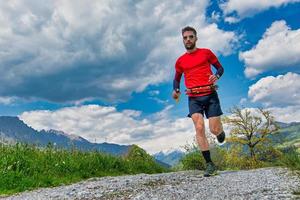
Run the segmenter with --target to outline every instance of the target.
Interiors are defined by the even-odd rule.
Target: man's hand
[[[181,94],[180,91],[177,91],[173,90],[172,96],[174,100],[179,100],[180,94]]]
[[[210,75],[209,80],[209,82],[214,83],[218,80],[218,77],[215,75]]]

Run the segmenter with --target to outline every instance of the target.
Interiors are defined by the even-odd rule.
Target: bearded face
[[[183,41],[184,45],[187,50],[193,50],[195,48],[197,39],[196,35],[192,32],[194,31],[187,31],[183,33]]]

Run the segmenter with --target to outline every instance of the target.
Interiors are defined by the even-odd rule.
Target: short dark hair
[[[193,27],[187,26],[183,28],[182,31],[182,36],[184,32],[188,31],[192,31],[195,35],[196,36],[197,36],[197,32],[196,31]]]

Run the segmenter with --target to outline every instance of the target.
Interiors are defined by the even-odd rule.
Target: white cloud
[[[84,106],[63,108],[55,111],[43,110],[24,112],[19,117],[27,124],[37,130],[46,129],[44,130],[54,129],[63,131],[69,134],[78,135],[87,139],[92,142],[107,142],[121,144],[136,144],[147,150],[150,153],[158,152],[162,150],[174,149],[179,149],[188,144],[193,143],[195,135],[194,125],[190,118],[185,118],[171,119],[168,113],[173,106],[168,106],[163,110],[147,118],[141,118],[141,111],[130,110],[118,111],[113,107],[106,107],[95,105],[86,105]],[[208,122],[206,119],[205,121],[206,125]],[[210,134],[207,129],[208,136]]]
[[[86,105],[88,106],[73,107],[69,107],[54,111],[45,110],[25,112],[19,116],[25,123],[38,130],[45,129],[45,130],[54,129],[63,131],[68,134],[79,135],[87,139],[92,142],[107,142],[121,144],[137,144],[144,148],[149,152],[153,153],[165,149],[174,148],[178,148],[187,141],[192,140],[194,135],[192,122],[188,119],[179,119],[174,121],[163,119],[162,115],[158,113],[155,120],[150,121],[149,119],[139,119],[141,114],[139,111],[131,110],[125,110],[121,112],[117,111],[114,107],[104,107],[96,105]],[[167,107],[165,111],[170,110]]]
[[[267,106],[283,106],[300,105],[300,75],[298,74],[289,72],[289,73],[275,77],[273,76],[269,76],[261,79],[251,86],[249,87],[248,96],[252,102],[259,102]]]
[[[296,122],[300,122],[300,105],[296,106],[292,106],[278,107],[267,107],[263,109],[270,111],[272,117],[273,116],[275,120],[276,121],[287,123]],[[241,111],[244,112],[247,110],[251,112],[251,116],[252,115],[259,117],[262,117],[257,108],[245,108]]]
[[[204,27],[200,27],[196,30],[202,30],[196,35],[198,35],[199,45],[201,45],[201,47],[205,47],[210,48],[215,52],[218,53],[222,53],[223,55],[227,55],[231,54],[234,48],[232,47],[237,44],[239,37],[234,34],[236,33],[232,32],[227,32],[222,30],[217,27],[217,24],[213,23]]]
[[[221,14],[219,12],[213,11],[211,15],[211,19],[215,22],[219,22],[221,19]]]
[[[8,105],[14,103],[16,100],[16,98],[12,97],[1,97],[0,95],[0,104]]]
[[[150,99],[158,103],[158,104],[162,104],[166,106],[167,104],[168,106],[169,100],[163,100],[159,98],[155,97],[150,97],[147,99]]]
[[[239,22],[239,19],[235,17],[225,17],[224,20],[226,22],[230,23],[230,24]]]
[[[169,99],[165,100],[160,99],[158,96],[160,93],[160,91],[158,90],[151,90],[153,91],[149,91],[148,94],[149,95],[148,99],[150,99],[158,103],[158,104],[162,104],[166,106],[168,105]]]
[[[283,122],[286,123],[296,122],[300,122],[300,105],[296,105],[298,106],[294,106],[276,107],[272,107],[267,110],[270,110],[273,115],[277,121]]]
[[[130,2],[123,0],[102,1],[88,0],[83,2],[78,0],[74,1],[68,0],[57,1],[48,0],[38,3],[32,0],[16,0],[14,1],[1,1],[0,6],[0,74],[0,95],[42,99],[58,102],[80,101],[84,99],[98,99],[106,101],[121,101],[126,99],[134,92],[141,92],[149,85],[158,84],[170,80],[176,58],[183,50],[180,31],[183,26],[190,25],[195,26],[199,31],[199,38],[200,44],[213,49],[216,53],[227,55],[231,53],[237,38],[236,33],[222,30],[215,25],[206,23],[205,10],[208,4],[208,0],[200,1],[193,0],[188,3],[179,1],[175,3],[171,0],[163,1],[149,1],[143,0],[136,2]]]
[[[284,75],[273,76],[269,76],[262,78],[250,87],[249,86],[248,97],[252,102],[260,103],[263,104],[266,109],[268,109],[275,118],[276,121],[287,123],[296,122],[300,122],[300,75],[296,73],[289,72]]]
[[[284,69],[288,67],[292,67],[300,64],[300,29],[292,30],[287,26],[285,20],[277,21],[272,23],[271,27],[267,29],[263,36],[263,38],[259,40],[258,44],[250,50],[244,52],[240,52],[239,56],[240,60],[245,61],[245,75],[248,77],[253,77],[266,71],[274,70],[279,69]]]
[[[156,96],[160,94],[160,91],[158,90],[152,90],[147,93],[151,96]]]
[[[286,5],[290,3],[300,2],[299,0],[250,0],[246,1],[234,0],[229,0],[221,4],[220,5],[221,10],[222,9],[225,16],[230,16],[231,19],[235,18],[233,19],[235,20],[231,20],[230,23],[235,23],[244,18],[253,16],[254,15],[265,10],[267,10],[272,7],[278,8],[279,7]]]
[[[240,104],[241,105],[245,105],[247,102],[248,101],[247,98],[244,98],[240,99],[239,105]]]

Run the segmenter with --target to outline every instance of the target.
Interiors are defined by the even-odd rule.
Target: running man
[[[206,162],[206,169],[204,173],[205,178],[206,177],[218,174],[217,173],[216,167],[211,159],[208,141],[205,134],[204,114],[208,118],[210,131],[216,136],[219,143],[223,143],[225,139],[225,134],[222,125],[220,116],[223,114],[217,92],[215,83],[223,74],[224,70],[217,58],[210,49],[200,48],[196,48],[197,34],[196,30],[192,27],[186,26],[182,31],[183,43],[186,49],[186,53],[185,53],[177,59],[175,66],[175,77],[173,83],[173,91],[172,96],[175,100],[179,98],[180,94],[180,82],[182,74],[184,74],[186,90],[188,96],[189,112],[189,116],[193,121],[196,133],[196,140]],[[216,74],[212,73],[211,64],[216,68]]]

